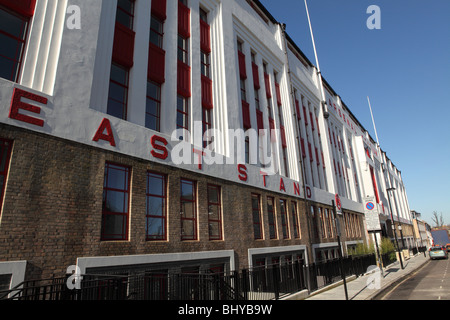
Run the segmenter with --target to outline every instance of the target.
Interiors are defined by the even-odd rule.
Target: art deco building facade
[[[0,0],[0,125],[1,157],[0,276],[5,287],[24,280],[64,275],[69,265],[78,265],[83,273],[132,272],[144,269],[198,272],[211,269],[229,271],[244,267],[301,260],[305,263],[335,258],[338,247],[332,202],[339,194],[343,214],[339,216],[343,254],[351,248],[370,239],[365,207],[370,197],[379,221],[379,228],[388,236],[392,220],[411,226],[408,201],[400,173],[327,82],[321,87],[316,69],[275,19],[258,1],[248,0],[20,0]],[[405,240],[411,246],[412,237],[404,233]],[[322,88],[326,97],[325,105],[322,100]]]

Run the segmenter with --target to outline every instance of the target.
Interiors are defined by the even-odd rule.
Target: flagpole
[[[316,48],[314,35],[313,31],[307,3],[307,0],[304,0],[305,4],[308,21],[311,35],[314,53],[317,67],[319,80],[321,93],[322,97],[322,101],[324,109],[324,113],[328,113],[324,89],[323,85],[323,81],[320,68],[319,61]]]
[[[373,124],[376,137],[378,145],[380,146],[377,132],[374,118],[371,105],[369,97],[367,96],[368,101],[371,115]]]

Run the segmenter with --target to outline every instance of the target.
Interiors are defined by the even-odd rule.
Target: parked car
[[[448,259],[448,254],[446,248],[443,246],[433,246],[435,247],[431,247],[429,251],[429,255],[431,260],[441,258]]]
[[[450,244],[449,242],[446,246],[447,253],[448,252],[450,252]]]

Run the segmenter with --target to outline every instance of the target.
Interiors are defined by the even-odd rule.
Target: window
[[[237,47],[238,51],[243,52],[243,44],[242,40],[238,39],[237,42]]]
[[[178,60],[186,64],[188,64],[188,39],[180,35],[178,35]]]
[[[288,221],[286,204],[286,200],[280,199],[280,212],[282,229],[283,235],[283,239],[288,239],[289,237],[289,230]]]
[[[24,55],[29,19],[27,18],[0,7],[0,43],[3,43],[0,47],[0,77],[14,82],[18,81],[21,67]]]
[[[313,206],[310,207],[311,212],[312,230],[312,236],[313,238],[317,238],[319,237],[317,221],[316,212],[316,208]]]
[[[220,186],[208,185],[208,212],[209,234],[209,240],[222,240],[222,235],[221,200],[221,190]]]
[[[177,128],[189,131],[189,108],[190,86],[190,78],[189,55],[189,44],[187,32],[178,34],[178,41],[177,48],[178,46],[177,57],[178,61],[177,72],[177,85],[178,89],[177,108]],[[179,1],[179,9],[187,9],[182,5],[187,6],[187,1]],[[188,18],[188,12],[186,11],[187,16],[179,21],[179,33],[181,26],[185,24],[184,18]],[[179,10],[179,19],[182,18]]]
[[[128,236],[128,227],[130,187],[130,176],[131,168],[124,166],[110,163],[106,163],[105,168],[103,198],[102,223],[101,240],[127,240]]]
[[[202,51],[201,54],[201,74],[206,77],[209,78],[211,78],[210,73],[210,54]]]
[[[133,29],[134,11],[134,4],[135,0],[118,0],[118,3],[116,17],[116,21],[120,23],[124,26],[132,30]]]
[[[277,232],[276,227],[277,229],[276,218],[274,208],[274,198],[272,197],[267,197],[267,207],[268,213],[269,229],[270,239],[276,239],[277,237]]]
[[[261,107],[259,97],[259,89],[254,89],[255,101],[256,110],[261,111]]]
[[[0,217],[2,212],[3,204],[3,200],[5,192],[10,160],[12,147],[12,141],[0,138],[0,193],[1,191],[0,198]]]
[[[160,131],[161,106],[161,85],[157,83],[152,81],[148,81],[147,84],[146,112],[145,122],[145,126],[150,129],[157,131]]]
[[[321,207],[319,207],[317,208],[320,221],[321,225],[321,232],[322,238],[326,238],[327,234],[326,236],[325,219],[325,217],[323,213],[323,211]]]
[[[328,219],[328,233],[330,238],[333,238],[334,234],[333,235],[334,221],[333,212],[331,210],[325,209],[325,213]]]
[[[199,10],[199,15],[201,20],[207,23],[208,23],[207,15],[209,14],[203,9],[201,7]]]
[[[248,136],[245,136],[244,144],[244,148],[245,162],[246,164],[250,164],[250,140]]]
[[[205,133],[212,129],[213,95],[211,75],[211,61],[210,55],[211,51],[210,38],[210,28],[207,21],[208,19],[208,13],[201,8],[199,8],[200,18],[200,35],[201,65],[201,80],[202,102],[202,108],[203,138],[206,139],[202,142],[205,149],[211,142],[212,138],[209,133],[205,138]]]
[[[291,203],[291,214],[292,222],[294,233],[294,238],[300,238],[300,232],[298,220],[297,209],[297,203],[293,201]]]
[[[127,118],[127,109],[129,74],[129,69],[119,65],[120,64],[112,63],[111,70],[110,80],[109,95],[107,109],[107,114],[126,120]]]
[[[178,94],[177,99],[177,128],[184,129],[188,131],[189,131],[189,102],[188,98],[186,98]]]
[[[256,240],[261,239],[263,238],[262,227],[261,210],[260,201],[260,196],[256,194],[252,194],[252,211],[253,221],[254,239]]]
[[[157,173],[147,172],[146,211],[146,240],[167,240],[167,214],[166,209],[167,205],[166,180],[165,176]]]
[[[247,99],[246,88],[245,79],[240,79],[240,84],[241,96],[241,100],[245,101],[246,103]]]
[[[204,108],[202,108],[202,120],[203,144],[203,148],[205,148],[212,143],[212,136],[210,131],[212,127],[211,112],[211,110]]]
[[[181,240],[197,240],[197,223],[196,200],[196,183],[193,181],[182,179],[181,182],[180,214],[181,220]]]
[[[153,16],[151,17],[150,38],[150,43],[152,43],[156,46],[160,48],[163,48],[163,34],[164,36],[163,29],[164,23],[157,18]]]

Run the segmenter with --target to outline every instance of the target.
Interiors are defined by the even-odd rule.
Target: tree
[[[442,214],[442,212],[441,211],[440,215],[436,212],[438,211],[433,211],[432,219],[434,224],[436,228],[440,228],[440,227],[444,226],[444,222]]]

